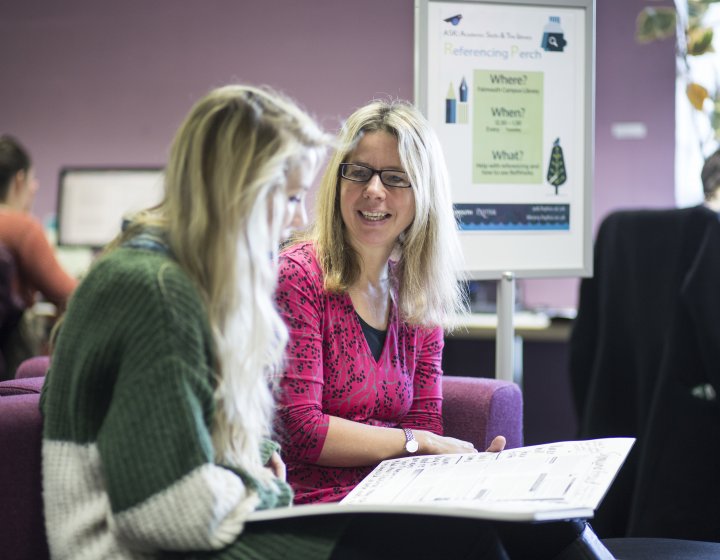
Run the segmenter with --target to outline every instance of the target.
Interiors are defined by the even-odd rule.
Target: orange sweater
[[[15,256],[17,269],[17,277],[13,285],[16,292],[29,307],[34,303],[35,293],[39,291],[50,302],[63,309],[68,298],[78,283],[61,268],[39,222],[29,214],[6,208],[0,207],[0,243],[4,244]]]

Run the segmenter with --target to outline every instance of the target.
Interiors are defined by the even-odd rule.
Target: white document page
[[[258,521],[288,517],[345,513],[388,513],[440,515],[511,521],[536,521],[592,517],[634,443],[634,438],[609,438],[594,440],[562,442],[512,449],[497,453],[416,456],[383,461],[344,499],[338,503],[305,505],[253,512],[247,521]]]
[[[508,450],[504,452],[455,455],[421,456],[384,461],[340,503],[345,504],[431,504],[465,507],[496,508],[500,510],[534,511],[570,508],[596,509],[634,442],[633,438],[611,438],[607,439],[554,443]]]

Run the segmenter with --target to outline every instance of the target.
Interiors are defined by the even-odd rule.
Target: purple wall
[[[293,96],[332,131],[354,108],[377,96],[413,97],[413,0],[314,0],[310,3],[285,0],[127,0],[120,2],[30,0],[26,2],[5,2],[0,19],[0,51],[3,55],[0,95],[0,131],[17,135],[32,152],[41,187],[33,212],[41,219],[54,211],[57,174],[62,165],[122,164],[126,165],[163,164],[172,134],[192,103],[210,88],[230,82],[268,84]],[[674,145],[674,49],[671,41],[638,46],[633,39],[635,17],[647,0],[597,0],[597,30],[595,224],[612,208],[673,205]],[[530,303],[572,307],[576,300],[577,279],[524,281],[524,294]],[[610,133],[612,122],[641,121],[648,127],[647,139],[615,140]],[[663,0],[652,5],[672,5],[671,0]]]
[[[353,109],[377,95],[413,97],[413,1],[364,0],[360,2],[317,0],[312,2],[212,0],[129,0],[118,2],[33,0],[6,4],[0,18],[3,86],[0,90],[0,130],[15,133],[32,151],[42,189],[34,208],[39,217],[53,211],[58,170],[64,164],[163,164],[172,135],[193,102],[213,87],[235,81],[270,85],[294,97],[332,130]]]

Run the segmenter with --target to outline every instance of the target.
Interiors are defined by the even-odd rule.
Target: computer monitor
[[[134,212],[154,206],[162,200],[164,171],[161,167],[134,168],[66,167],[60,171],[57,211],[58,244],[62,246],[89,247],[95,249],[103,247],[120,232],[123,219]]]

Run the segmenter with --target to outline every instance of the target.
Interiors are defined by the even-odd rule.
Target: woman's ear
[[[9,192],[12,195],[16,196],[21,193],[27,179],[27,172],[24,170],[19,170],[13,177],[11,181]]]
[[[17,201],[22,192],[26,179],[26,170],[20,170],[12,177],[7,191],[6,198],[4,202],[12,207],[14,201]]]
[[[7,205],[18,210],[26,210],[25,206],[27,197],[25,194],[28,187],[28,172],[25,170],[19,170],[12,178],[4,202]]]

